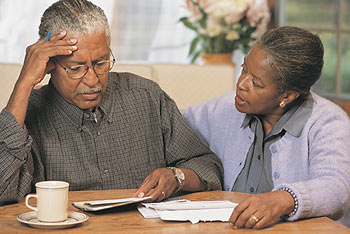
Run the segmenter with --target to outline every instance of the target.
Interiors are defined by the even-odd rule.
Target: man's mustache
[[[100,85],[97,85],[93,87],[87,87],[82,89],[78,91],[77,90],[77,94],[90,94],[100,92],[102,91],[102,85],[98,84]]]

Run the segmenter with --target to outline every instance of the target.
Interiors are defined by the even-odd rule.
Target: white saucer
[[[71,227],[80,223],[84,222],[88,220],[88,216],[82,213],[72,211],[68,211],[68,219],[62,222],[41,222],[37,219],[36,214],[37,216],[36,211],[32,211],[32,212],[23,213],[16,218],[20,222],[36,228],[47,229],[51,229],[66,228]]]

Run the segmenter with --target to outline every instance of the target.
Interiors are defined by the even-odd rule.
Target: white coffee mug
[[[44,182],[39,182],[35,184],[36,188],[36,194],[30,194],[26,196],[25,204],[29,208],[37,212],[37,219],[42,222],[59,222],[67,220],[68,208],[68,193],[69,183],[61,181],[42,181]],[[37,207],[34,207],[28,204],[29,199],[33,197],[37,198]]]

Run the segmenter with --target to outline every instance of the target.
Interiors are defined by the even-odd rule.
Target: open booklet
[[[85,211],[98,211],[115,207],[123,206],[126,205],[141,202],[147,200],[151,198],[151,196],[146,196],[148,197],[138,198],[124,198],[120,199],[104,200],[87,201],[77,202],[73,202],[73,206],[74,206]]]

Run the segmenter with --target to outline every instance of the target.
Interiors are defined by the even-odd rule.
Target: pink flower
[[[206,3],[208,1],[206,0],[195,0],[193,1],[197,4],[192,4],[191,0],[186,0],[186,3],[187,9],[191,14],[189,18],[189,20],[193,23],[197,22],[202,19],[203,15],[201,11],[200,12],[201,5]]]
[[[246,14],[247,16],[247,20],[250,24],[252,26],[256,26],[261,28],[261,30],[265,31],[268,23],[270,20],[270,16],[269,7],[266,0],[254,0],[250,2],[248,10]]]
[[[185,26],[196,32],[201,37],[196,37],[195,39],[202,48],[198,49],[192,50],[192,55],[202,52],[213,52],[217,53],[230,52],[234,50],[244,48],[252,43],[256,37],[261,35],[266,30],[270,17],[269,6],[268,8],[267,0],[184,0],[186,3],[186,7],[190,14],[186,19],[188,20]],[[239,22],[243,19],[247,20],[244,22]],[[243,35],[239,33],[243,31]]]
[[[191,17],[190,15],[189,20],[192,22],[198,22],[203,16],[199,9],[200,8],[196,5],[193,5],[191,1],[192,0],[186,0],[186,2],[187,10],[191,13]],[[199,4],[202,2],[199,0],[195,0],[196,3]]]
[[[226,17],[225,21],[226,19],[227,24],[232,25],[240,21],[240,19],[244,16],[244,12],[240,11],[232,11],[232,13],[227,17]]]

